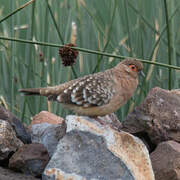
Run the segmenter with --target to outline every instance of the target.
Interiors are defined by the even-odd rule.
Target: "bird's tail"
[[[42,88],[30,88],[26,89],[19,89],[19,92],[23,93],[25,95],[40,95],[40,89]]]

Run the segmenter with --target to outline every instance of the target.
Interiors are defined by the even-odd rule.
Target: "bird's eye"
[[[133,71],[138,72],[138,70],[136,66],[134,65],[129,65],[129,68]]]

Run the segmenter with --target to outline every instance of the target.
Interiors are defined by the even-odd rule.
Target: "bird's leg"
[[[106,116],[93,116],[93,120],[94,119],[102,125],[103,125],[107,124],[105,120],[103,118]]]

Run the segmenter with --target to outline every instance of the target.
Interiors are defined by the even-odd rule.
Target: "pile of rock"
[[[161,89],[157,87],[152,89],[147,96],[142,104],[135,108],[133,112],[128,115],[125,121],[123,121],[121,129],[134,135],[139,137],[145,143],[149,150],[153,168],[155,175],[156,180],[180,180],[180,90],[174,90],[170,91]]]
[[[120,179],[125,180],[154,180],[155,178],[158,180],[180,180],[180,98],[179,91],[169,91],[158,88],[154,88],[150,92],[142,104],[134,109],[121,124],[115,115],[110,115],[103,117],[99,117],[95,119],[87,117],[68,115],[65,120],[49,112],[43,111],[36,115],[26,131],[24,127],[16,117],[2,107],[0,107],[0,144],[0,179],[25,179],[35,179],[40,178],[44,180],[64,179],[85,180],[93,179],[114,180]],[[23,175],[14,171],[24,173]]]

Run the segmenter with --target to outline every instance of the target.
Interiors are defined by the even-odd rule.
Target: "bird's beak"
[[[143,71],[141,69],[141,72],[140,70],[138,74],[143,77],[145,77],[145,75]]]

